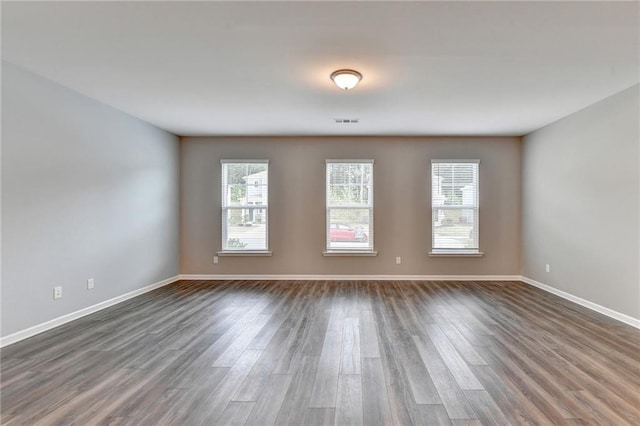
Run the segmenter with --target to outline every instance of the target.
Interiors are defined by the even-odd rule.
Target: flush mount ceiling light
[[[362,78],[362,74],[354,70],[346,69],[340,69],[332,73],[330,77],[334,82],[340,89],[349,90],[354,88],[359,82]]]

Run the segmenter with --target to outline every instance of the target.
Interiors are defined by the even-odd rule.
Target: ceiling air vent
[[[335,118],[335,123],[342,124],[356,124],[360,121],[359,120],[358,118],[350,118],[352,119],[344,118]]]

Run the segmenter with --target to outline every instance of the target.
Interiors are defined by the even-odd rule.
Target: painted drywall
[[[2,291],[1,336],[7,335],[135,290],[178,274],[179,218],[179,141],[177,137],[121,112],[7,63],[2,62]],[[63,286],[63,298],[53,300],[53,286]],[[95,289],[87,290],[87,278],[95,278]]]
[[[186,137],[181,139],[181,274],[314,274],[363,275],[511,275],[520,273],[520,138],[400,138],[396,137],[326,138],[303,137],[275,138],[224,138]],[[435,158],[480,159],[480,248],[486,255],[481,258],[439,258],[427,257],[431,248],[430,173],[430,160]],[[271,257],[219,257],[219,264],[213,264],[213,257],[221,247],[220,192],[220,159],[270,159],[269,229]],[[374,159],[374,228],[376,257],[322,257],[325,246],[325,159]],[[396,256],[403,258],[400,265],[395,263]]]
[[[640,89],[637,85],[528,135],[523,138],[523,274],[527,277],[621,313],[640,319],[639,230],[640,213],[639,202]],[[550,273],[545,271],[545,264],[550,264]]]

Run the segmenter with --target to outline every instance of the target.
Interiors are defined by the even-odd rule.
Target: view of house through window
[[[253,160],[249,162],[241,162],[230,160],[222,160],[222,189],[221,194],[222,200],[222,251],[263,250],[268,250],[268,160]]]
[[[373,251],[373,160],[327,160],[326,167],[327,249],[339,251]]]
[[[478,201],[479,175],[479,160],[432,160],[432,242],[434,251],[477,251],[479,247],[479,206]]]

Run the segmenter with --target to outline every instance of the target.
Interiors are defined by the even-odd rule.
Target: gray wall
[[[622,313],[640,319],[639,234],[640,209],[639,202],[640,89],[637,85],[526,136],[523,143],[523,274],[527,277]],[[551,264],[551,272],[545,273],[545,264]]]
[[[179,138],[130,116],[4,62],[2,69],[2,336],[9,334],[137,289],[178,274],[179,218]],[[63,298],[53,301],[53,286],[63,285]],[[86,279],[95,278],[95,290],[86,290]]]
[[[386,137],[339,138],[181,138],[181,274],[453,274],[520,274],[520,161],[521,143],[519,138],[408,138]],[[484,258],[431,258],[427,256],[431,246],[430,223],[430,162],[431,158],[480,158],[480,249],[485,252]],[[221,257],[218,265],[213,264],[213,256],[221,248],[220,199],[220,159],[270,159],[270,245],[273,257]],[[375,248],[379,253],[378,257],[322,257],[325,244],[325,160],[342,158],[374,159],[374,203]],[[395,265],[395,256],[402,256],[402,265]]]

